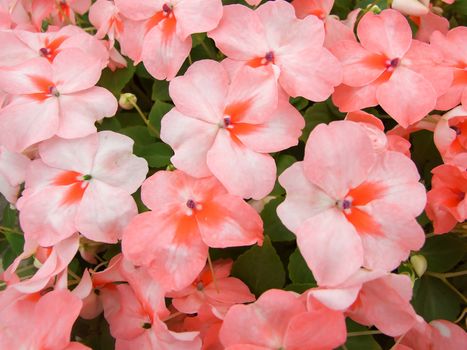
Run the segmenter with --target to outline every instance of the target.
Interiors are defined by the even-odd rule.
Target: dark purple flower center
[[[400,63],[400,59],[399,58],[395,58],[391,60],[390,60],[388,64],[387,68],[395,69],[399,64]]]
[[[346,199],[344,201],[343,199],[342,206],[342,208],[345,209],[343,210],[350,209],[351,205],[352,205],[351,201],[350,201]]]
[[[162,8],[163,12],[167,15],[171,13],[172,12],[172,8],[169,4],[165,3],[164,4]]]
[[[51,50],[48,48],[44,47],[39,50],[41,55],[47,57],[45,56],[49,56],[51,54]]]
[[[186,206],[191,209],[195,209],[196,208],[196,204],[194,200],[191,199],[187,200],[186,205]]]
[[[273,63],[274,61],[274,52],[271,51],[267,53],[266,54],[264,57],[267,63]]]
[[[48,89],[49,95],[54,95],[52,96],[59,97],[60,95],[60,94],[56,87],[54,86],[50,86]]]

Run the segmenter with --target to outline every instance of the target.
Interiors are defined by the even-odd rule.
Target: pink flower
[[[122,231],[132,217],[137,214],[136,204],[131,196],[138,188],[144,179],[148,170],[146,161],[132,154],[133,141],[128,137],[108,131],[103,131],[83,138],[70,140],[55,138],[39,145],[39,154],[41,158],[32,162],[27,174],[25,189],[18,203],[21,227],[28,238],[35,240],[42,246],[50,246],[78,231],[86,237],[99,242],[114,243],[121,237]]]
[[[464,329],[453,323],[445,320],[434,320],[427,324],[420,316],[417,322],[412,329],[400,338],[400,344],[395,350],[433,350],[456,349],[464,349],[467,345],[467,334]]]
[[[22,294],[13,289],[8,289],[0,293],[0,323],[2,327],[0,334],[0,349],[35,349],[91,350],[90,348],[75,342],[70,342],[71,329],[78,316],[82,303],[80,299],[67,290],[54,290],[50,292],[45,292],[30,294]]]
[[[36,143],[50,138],[55,135],[65,138],[73,138],[82,137],[96,132],[95,121],[115,114],[118,106],[116,99],[108,90],[95,86],[101,74],[101,63],[78,49],[70,49],[59,52],[51,64],[46,58],[36,58],[14,67],[0,69],[0,88],[6,92],[13,95],[10,102],[0,110],[0,142],[11,150],[20,151]]]
[[[281,290],[271,289],[262,294],[255,303],[247,305],[237,305],[230,307],[220,331],[220,339],[226,350],[257,349],[267,350],[284,349],[309,350],[332,349],[344,344],[346,337],[346,332],[343,312],[334,311],[316,302],[310,310],[304,301],[298,294]]]
[[[440,51],[443,55],[444,59],[441,65],[448,67],[454,76],[452,84],[445,94],[438,99],[436,109],[445,110],[451,109],[461,103],[466,110],[467,108],[467,28],[461,26],[453,29],[444,35],[439,32],[434,32],[430,39],[431,45]]]
[[[189,68],[184,76],[175,78],[168,87],[176,107],[163,117],[161,125],[161,139],[172,147],[176,153],[171,160],[175,166],[193,176],[200,177],[215,175],[230,193],[247,198],[251,197],[258,199],[265,197],[273,188],[276,176],[276,168],[273,158],[267,153],[280,151],[297,144],[304,122],[299,112],[292,107],[283,95],[277,103],[277,92],[273,76],[264,71],[245,67],[239,69],[235,75],[230,76],[221,64],[210,60],[203,60],[195,63]]]
[[[58,53],[67,49],[80,49],[82,53],[87,55],[94,60],[101,62],[101,69],[105,68],[109,59],[109,55],[106,48],[101,42],[78,27],[69,25],[54,32],[36,33],[23,30],[5,31],[0,31],[0,39],[3,45],[0,54],[0,67],[7,66],[12,66],[24,63],[30,59],[42,57],[47,59],[49,62],[53,62]]]
[[[64,24],[75,24],[75,14],[77,13],[82,15],[87,12],[91,4],[91,0],[62,0],[58,1],[54,0],[32,0],[31,14],[32,20],[39,31],[42,25],[42,21],[48,17],[52,19],[52,23],[61,27]]]
[[[124,30],[121,37],[122,53],[127,55],[137,63],[142,60],[149,73],[159,80],[165,79],[169,80],[173,79],[188,56],[192,46],[191,34],[209,31],[216,27],[222,15],[222,4],[220,0],[120,0],[115,0],[116,5],[122,15],[128,19],[124,23]]]
[[[118,9],[113,1],[105,0],[97,0],[91,7],[89,13],[89,19],[93,26],[97,28],[96,37],[102,40],[107,34],[110,41],[113,47],[114,40],[119,38],[124,29],[124,25],[123,20],[120,15]]]
[[[462,168],[467,168],[467,111],[461,106],[459,106],[442,116],[436,124],[434,131],[434,141],[443,159],[446,164],[456,165]]]
[[[4,147],[0,146],[0,193],[4,196],[6,200],[12,204],[16,203],[18,197],[20,184],[24,183],[27,168],[30,162],[29,158],[28,158],[22,154],[11,152]]]
[[[370,12],[365,15],[359,23],[357,30],[360,43],[348,40],[344,40],[332,48],[332,52],[341,60],[344,68],[343,85],[337,88],[333,96],[333,101],[341,111],[352,111],[371,106],[379,105],[404,128],[413,124],[421,119],[435,107],[437,97],[445,92],[449,86],[452,77],[450,72],[444,68],[436,66],[442,61],[439,53],[428,45],[411,39],[412,33],[408,22],[401,14],[394,10],[385,10],[378,16]]]
[[[218,315],[222,315],[227,311],[229,307],[235,304],[251,302],[255,301],[255,296],[251,293],[246,285],[240,280],[233,277],[229,277],[233,262],[230,260],[219,260],[213,263],[214,277],[208,265],[206,265],[197,278],[186,288],[180,291],[170,293],[166,296],[172,298],[172,305],[181,312],[188,314],[194,314],[199,312],[202,307],[206,305],[214,310]]]
[[[254,11],[242,5],[229,5],[224,7],[224,15],[218,27],[207,34],[215,41],[217,47],[232,60],[239,61],[251,67],[264,69],[270,73],[278,75],[278,82],[288,95],[295,97],[301,96],[314,101],[322,101],[327,99],[334,90],[334,87],[340,84],[342,77],[339,63],[336,59],[323,45],[325,34],[323,24],[316,16],[310,16],[302,20],[296,18],[293,6],[284,1],[266,2]],[[305,38],[302,33],[308,33]]]
[[[126,229],[123,237],[122,250],[125,257],[135,264],[147,267],[153,278],[158,281],[168,290],[179,290],[186,287],[193,282],[205,265],[209,247],[221,248],[262,243],[262,222],[257,212],[239,197],[229,194],[214,177],[199,179],[193,178],[178,170],[173,172],[159,171],[144,182],[142,188],[142,201],[153,211],[140,214],[133,219]]]
[[[433,169],[432,189],[427,194],[428,201],[426,209],[427,216],[433,221],[435,235],[449,232],[459,222],[464,222],[467,217],[467,201],[465,198],[467,191],[467,171],[458,167],[450,165],[442,165]]]
[[[278,180],[287,192],[286,200],[276,209],[281,220],[297,237],[297,244],[320,286],[341,284],[362,266],[372,269],[392,270],[403,260],[407,258],[410,250],[418,250],[424,243],[424,232],[415,219],[423,210],[426,199],[424,186],[418,182],[419,176],[414,163],[407,157],[395,151],[376,152],[366,131],[361,125],[348,121],[338,121],[328,125],[320,124],[310,134],[305,151],[305,161],[296,163],[282,173]]]

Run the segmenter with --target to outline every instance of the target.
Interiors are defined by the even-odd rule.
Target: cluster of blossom
[[[467,217],[467,27],[449,28],[449,23],[428,0],[392,1],[392,8],[374,14],[373,8],[353,10],[345,21],[330,14],[334,0],[247,1],[253,8],[238,4],[223,6],[221,0],[84,0],[0,0],[0,192],[19,212],[19,222],[25,238],[24,251],[0,277],[8,287],[0,293],[0,349],[89,349],[69,337],[76,318],[92,319],[103,312],[118,349],[334,349],[347,342],[346,317],[396,339],[395,350],[463,349],[467,344],[467,334],[458,325],[441,319],[427,323],[411,307],[412,281],[407,275],[390,273],[425,244],[425,232],[416,219],[425,209],[437,235],[449,232]],[[256,299],[243,281],[230,276],[232,260],[210,260],[209,249],[263,244],[263,221],[248,199],[262,200],[274,189],[278,171],[272,154],[297,145],[306,121],[288,99],[299,96],[318,103],[330,99],[347,117],[343,120],[315,126],[307,140],[303,160],[293,164],[277,178],[287,194],[276,211],[282,223],[295,234],[298,247],[318,285],[301,294],[272,288]],[[133,154],[133,139],[113,131],[97,131],[95,122],[116,115],[119,104],[110,91],[96,85],[104,68],[116,69],[127,65],[122,55],[144,65],[153,78],[170,80],[169,93],[175,107],[161,119],[160,139],[174,150],[171,162],[177,170],[159,170],[148,177],[147,161]],[[410,133],[423,129],[431,131],[444,164],[433,169],[432,189],[427,193],[410,155]],[[206,32],[226,58],[220,61],[196,60],[183,75],[177,76],[192,47],[192,34]],[[97,265],[92,248],[121,241],[121,252],[106,263]],[[386,133],[381,119],[361,109],[379,106],[399,125]],[[91,267],[69,281],[70,263],[78,253]],[[32,257],[38,270],[26,280],[17,273],[23,261]],[[76,26],[79,16],[88,12],[95,36]],[[133,194],[139,189],[147,211],[139,213]],[[420,28],[414,39],[406,15]],[[443,115],[428,114],[435,110],[447,112]]]

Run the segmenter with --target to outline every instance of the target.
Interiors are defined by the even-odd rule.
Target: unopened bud
[[[422,255],[414,255],[410,257],[410,261],[414,270],[419,277],[423,277],[421,276],[426,272],[427,268],[427,262],[426,258]]]
[[[373,12],[371,13],[378,14],[382,12],[380,11],[382,11],[380,7],[376,5],[372,5],[370,8],[370,4],[367,8],[367,12]]]
[[[130,93],[124,93],[120,95],[119,101],[119,105],[122,109],[129,110],[133,109],[135,104],[137,103],[137,98],[134,94]]]

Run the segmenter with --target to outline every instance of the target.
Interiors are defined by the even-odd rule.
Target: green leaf
[[[264,230],[265,234],[269,236],[272,241],[291,241],[295,239],[295,235],[286,228],[282,223],[278,217],[276,212],[277,206],[285,199],[282,197],[277,197],[267,203],[261,213],[261,217],[263,221]]]
[[[274,288],[283,288],[285,281],[285,271],[279,256],[277,254],[268,237],[266,235],[262,247],[256,246],[251,247],[248,251],[238,257],[238,259],[234,262],[232,270],[232,276],[237,277],[247,284],[252,292],[257,296],[261,295],[266,290]]]
[[[412,303],[416,311],[420,315],[428,322],[437,319],[444,319],[454,321],[458,316],[461,310],[461,301],[457,294],[453,292],[450,288],[439,279],[431,276],[424,275],[422,278],[416,281]]]
[[[165,167],[170,164],[170,158],[172,157],[173,153],[172,149],[168,145],[161,142],[157,142],[152,144],[143,146],[138,150],[138,155],[145,158],[151,168],[161,168]]]
[[[22,253],[24,244],[24,237],[19,228],[18,223],[18,211],[10,207],[10,205],[6,205],[3,211],[2,220],[2,226],[14,230],[18,232],[5,232],[3,233],[8,243],[12,253],[15,254],[15,257]]]
[[[174,106],[171,104],[156,100],[150,111],[149,116],[149,121],[152,126],[157,130],[160,131],[161,125],[161,120],[163,116],[171,110]]]
[[[353,336],[347,338],[346,346],[348,350],[381,350],[381,347],[371,335],[367,335],[363,336]],[[355,322],[350,319],[346,319],[347,328],[348,332],[357,332],[368,331],[368,328],[359,324]]]
[[[431,179],[432,177],[431,170],[438,165],[442,164],[442,160],[433,140],[433,132],[425,130],[422,130],[411,134],[411,144],[412,142],[411,155],[412,159],[418,167],[419,172],[427,187],[431,186]]]
[[[325,123],[327,124],[334,120],[342,120],[346,115],[340,112],[339,112],[337,108],[333,105],[331,100],[326,100],[328,101],[312,104],[314,105],[307,109],[304,116],[306,124],[301,137],[299,138],[303,141],[306,142],[310,133],[318,124]]]
[[[157,101],[155,100],[164,101],[171,101],[169,94],[168,87],[169,89],[169,82],[164,80],[154,80],[153,86],[152,89],[152,100]]]
[[[135,72],[135,68],[130,60],[129,62],[128,60],[126,68],[118,69],[113,72],[108,68],[103,71],[100,79],[98,85],[103,87],[107,89],[113,93],[118,99],[120,95],[122,90],[125,86],[132,78]]]
[[[289,262],[288,267],[289,277],[293,283],[306,283],[310,284],[315,287],[317,285],[312,273],[305,261],[298,248],[289,256]]]
[[[284,170],[285,170],[298,160],[296,160],[296,158],[290,155],[284,154],[279,154],[276,161],[277,173],[277,177],[281,175]],[[275,186],[270,195],[275,196],[281,195],[285,193],[285,191],[280,185],[278,181],[276,181]]]
[[[293,283],[286,286],[285,286],[284,290],[291,291],[301,294],[310,289],[316,287],[316,284],[308,283]]]
[[[192,34],[192,46],[193,48],[201,44],[206,38],[206,33],[198,33],[196,34]]]
[[[427,266],[428,271],[437,272],[445,272],[451,269],[461,261],[465,254],[467,246],[463,240],[456,236],[447,234],[445,235],[433,236],[426,240],[425,244],[419,253],[427,259],[428,267]]]
[[[306,99],[302,97],[298,97],[294,98],[291,97],[290,99],[290,103],[297,109],[300,111],[304,109],[309,105],[309,101]]]
[[[134,152],[136,153],[138,148],[139,150],[143,145],[147,145],[155,142],[155,137],[151,136],[146,126],[139,125],[137,126],[133,126],[122,128],[119,132],[123,134],[128,136],[133,139],[135,143],[134,148]]]

